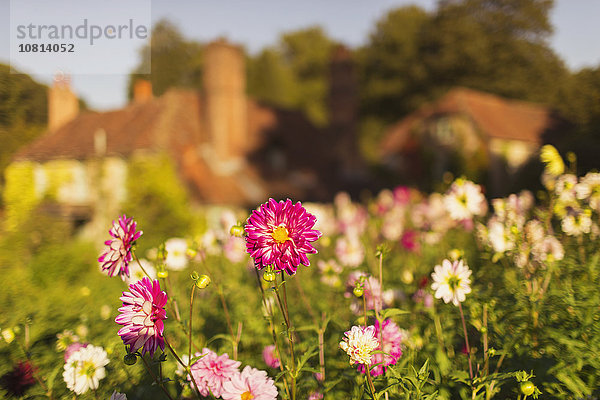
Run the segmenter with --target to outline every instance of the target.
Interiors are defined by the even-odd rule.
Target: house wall
[[[54,205],[48,211],[73,220],[82,218],[89,219],[91,227],[83,230],[86,235],[96,231],[96,226],[105,225],[107,219],[114,217],[127,197],[127,162],[120,158],[110,157],[100,160],[79,161],[75,160],[53,160],[43,163],[25,161],[12,163],[5,171],[6,187],[4,194],[6,208],[5,228],[11,231],[17,230],[20,224],[24,222],[39,205],[46,203]]]

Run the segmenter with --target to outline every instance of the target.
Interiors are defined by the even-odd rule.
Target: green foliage
[[[34,181],[34,172],[35,164],[28,162],[14,163],[7,168],[5,173],[6,179],[6,188],[3,194],[6,209],[5,228],[10,231],[15,231],[26,218],[40,200],[35,192]]]
[[[185,187],[180,181],[172,161],[165,154],[155,156],[137,156],[128,161],[128,174],[127,187],[128,199],[124,209],[127,215],[134,216],[144,231],[144,246],[140,249],[145,250],[158,245],[170,237],[183,236],[189,233],[193,222],[189,208],[189,202]]]
[[[25,74],[19,74],[17,70],[12,73],[9,66],[0,63],[0,144],[0,187],[4,180],[3,172],[13,156],[18,149],[40,135],[47,125],[47,106],[46,87],[36,82]]]
[[[139,78],[150,79],[154,95],[160,96],[171,87],[184,87],[200,89],[202,84],[202,67],[203,63],[201,43],[191,40],[185,40],[175,25],[165,19],[156,23],[152,31],[151,45],[144,47],[141,51],[143,61],[130,76],[128,88],[129,97],[132,98],[135,80]],[[151,71],[150,75],[141,74],[142,71]],[[144,64],[145,61],[151,62],[151,66]]]
[[[251,96],[268,103],[285,107],[292,107],[296,102],[295,93],[297,93],[297,81],[291,68],[285,61],[283,56],[277,49],[271,48],[267,48],[254,57],[250,57],[247,61],[248,67],[248,76],[247,80],[248,88],[248,94]]]

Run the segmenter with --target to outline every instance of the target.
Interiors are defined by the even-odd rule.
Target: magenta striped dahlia
[[[136,222],[131,218],[127,218],[125,214],[116,221],[113,221],[113,226],[108,232],[113,238],[104,242],[107,247],[105,251],[98,259],[103,271],[108,271],[108,275],[112,277],[118,274],[123,281],[130,276],[129,269],[129,264],[133,258],[132,253],[132,244],[142,235],[143,231],[136,231]]]
[[[307,254],[314,254],[318,251],[310,244],[322,236],[321,232],[313,228],[317,218],[306,211],[300,202],[293,204],[290,199],[278,202],[271,198],[257,209],[252,212],[245,226],[247,251],[254,259],[255,265],[259,270],[272,264],[276,272],[284,271],[291,275],[295,274],[297,267],[301,264],[308,266],[310,263]]]
[[[163,351],[165,345],[163,336],[164,326],[163,320],[167,318],[165,308],[167,300],[167,294],[161,290],[158,280],[151,281],[149,278],[145,277],[143,279],[133,284],[129,285],[130,292],[124,292],[120,298],[123,302],[123,306],[117,310],[121,313],[115,320],[119,325],[124,325],[118,332],[125,345],[130,345],[129,352],[133,353],[141,348],[143,356],[147,351],[152,357],[159,346]]]

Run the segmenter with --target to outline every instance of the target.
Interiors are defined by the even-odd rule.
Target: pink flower
[[[167,319],[164,307],[167,301],[167,294],[160,289],[158,280],[151,281],[149,278],[145,277],[136,283],[129,285],[130,292],[124,292],[120,298],[123,302],[123,306],[117,310],[121,313],[115,320],[119,325],[124,325],[118,332],[122,339],[123,343],[130,346],[129,351],[134,352],[142,347],[142,354],[149,352],[152,357],[158,346],[164,351],[164,336],[163,338],[164,325],[163,320]]]
[[[357,283],[361,283],[364,290],[363,294],[365,297],[367,309],[372,310],[380,310],[387,305],[383,303],[381,287],[377,279],[362,272],[354,271],[349,274],[346,283],[346,291],[344,295],[347,298],[354,298],[353,291],[357,284]],[[351,306],[352,310],[355,314],[362,314],[362,299],[358,299],[361,301],[356,302]]]
[[[419,252],[420,246],[418,240],[418,232],[411,230],[407,230],[409,231],[404,232],[400,240],[403,247],[407,250],[413,252]]]
[[[376,353],[372,355],[372,364],[375,365],[371,370],[371,376],[378,376],[384,374],[387,366],[395,365],[403,353],[401,348],[402,342],[405,338],[405,334],[400,329],[393,321],[388,319],[383,322],[383,329],[380,331],[379,321],[375,321],[375,336],[380,339],[381,345],[376,349],[382,351],[387,354]],[[358,370],[363,373],[367,372],[364,365],[359,365]]]
[[[276,353],[276,349],[275,345],[269,345],[264,348],[262,355],[263,353],[263,358],[267,366],[271,368],[279,368],[280,364],[280,360],[277,358]]]
[[[299,264],[310,265],[307,254],[314,254],[318,251],[309,243],[316,241],[321,235],[320,231],[312,229],[316,221],[316,217],[306,211],[299,201],[294,205],[290,199],[278,202],[271,198],[268,202],[263,204],[257,209],[253,211],[245,226],[247,251],[254,259],[256,268],[261,269],[274,263],[275,272],[285,271],[290,275],[294,275]]]
[[[119,218],[117,222],[113,221],[113,226],[108,232],[113,238],[104,242],[107,247],[105,251],[98,259],[103,271],[108,270],[108,275],[112,277],[118,274],[123,280],[130,275],[128,266],[132,259],[132,244],[142,235],[142,231],[136,231],[136,222],[131,218],[127,218],[125,214]]]
[[[236,377],[239,373],[239,367],[241,363],[239,361],[231,360],[226,353],[219,356],[214,352],[208,348],[204,348],[202,352],[203,357],[198,360],[190,367],[192,376],[195,381],[202,396],[208,396],[211,392],[217,399],[223,392],[223,385],[227,382]]]
[[[83,343],[76,342],[69,345],[65,351],[64,358],[65,362],[67,362],[70,356],[74,353],[82,348],[83,348],[87,347],[87,343],[83,344]]]
[[[309,395],[308,400],[319,400],[323,399],[323,394],[318,391],[314,391],[316,392],[313,392]]]
[[[276,400],[278,392],[273,380],[267,376],[266,372],[247,366],[242,371],[233,376],[231,380],[223,384],[223,391],[221,392],[223,400]]]

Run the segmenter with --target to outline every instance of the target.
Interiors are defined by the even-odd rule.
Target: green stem
[[[291,360],[291,370],[292,378],[291,387],[292,400],[296,400],[296,371],[295,358],[294,341],[292,329],[292,326],[289,315],[289,311],[287,299],[287,294],[285,286],[285,272],[282,272],[281,278],[282,276],[283,298],[283,302],[282,302],[279,291],[278,286],[276,281],[274,287],[278,301],[279,306],[284,316],[284,321],[286,325],[287,331],[287,335],[288,343],[290,348]]]
[[[171,400],[174,400],[164,386],[163,382],[161,382],[151,369],[150,365],[149,365],[144,356],[140,356],[139,358],[141,358],[145,367],[147,371],[152,377],[157,384],[163,391],[167,397]]]
[[[469,371],[471,382],[471,386],[473,386],[473,372],[471,358],[471,351],[468,339],[466,324],[462,307],[461,303],[459,301],[459,309],[464,333],[468,359],[469,367]]]
[[[281,372],[285,372],[283,359],[281,353],[278,342],[273,321],[274,321],[274,318],[272,310],[269,304],[267,303],[265,294],[264,289],[261,282],[259,273],[257,268],[254,268],[255,273],[257,278],[257,283],[259,287],[261,294],[263,304],[268,315],[269,325],[269,329],[272,335],[273,342],[276,350],[279,361],[279,365]],[[290,398],[289,386],[288,385],[287,378],[284,374],[283,378],[284,386],[288,398]]]
[[[370,372],[370,367],[369,365],[365,365],[366,367],[366,375],[369,388],[374,399],[375,399],[376,395],[374,384],[373,384]]]
[[[200,400],[200,392],[196,382],[191,372],[191,359],[188,360],[188,364],[186,365],[177,354],[173,348],[168,341],[166,337],[164,337],[164,340],[167,347],[172,354],[175,358],[178,363],[185,369],[191,380],[193,385],[196,390],[196,395]]]
[[[193,308],[193,304],[195,288],[196,287],[195,282],[192,286],[190,297],[190,307],[189,318],[188,339],[188,360],[192,360],[192,338],[191,340],[192,332]]]

